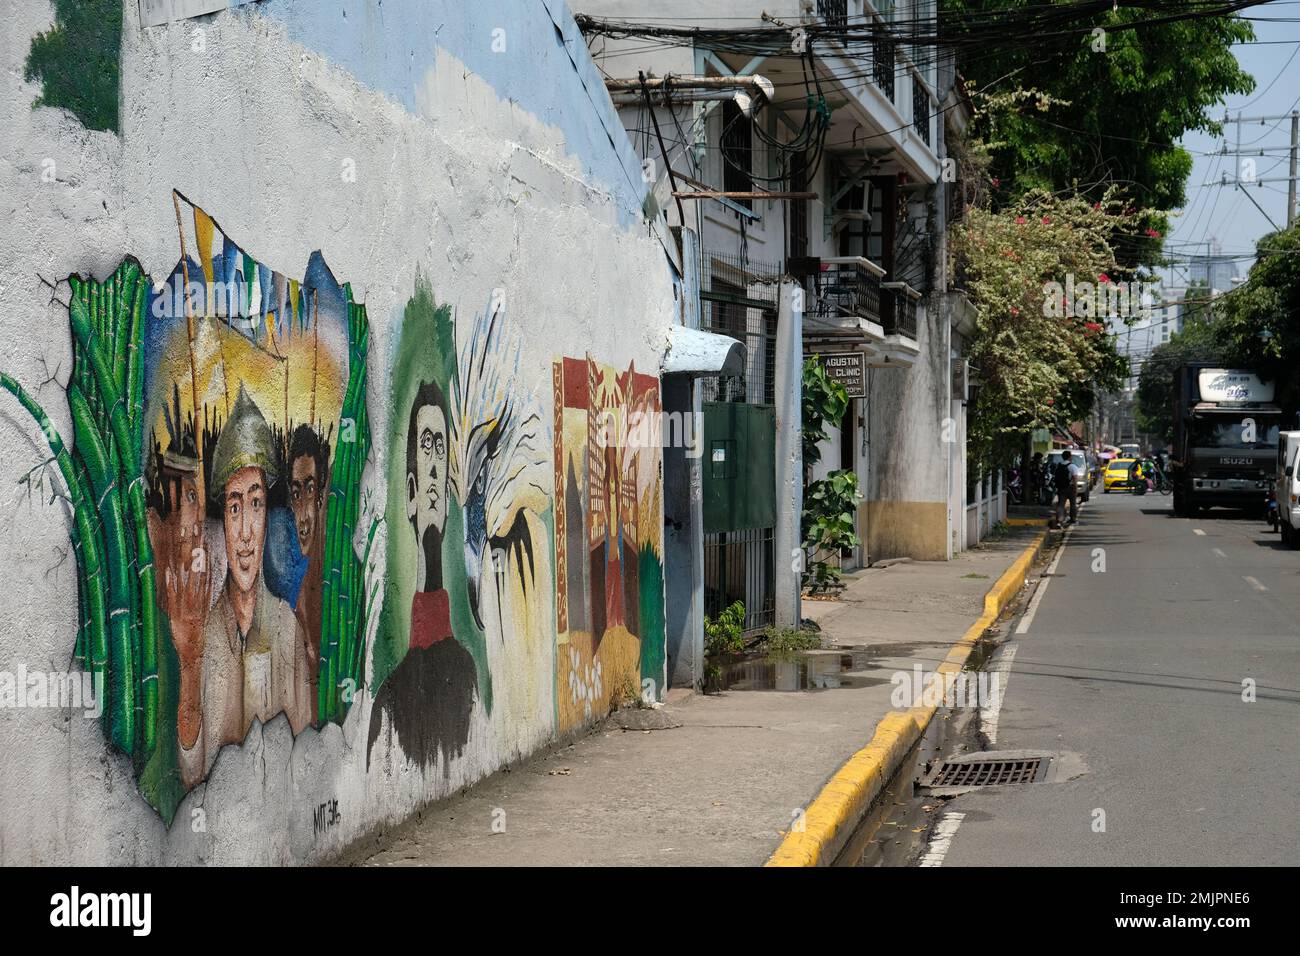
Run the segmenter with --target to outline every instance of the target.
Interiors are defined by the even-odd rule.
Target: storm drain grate
[[[1045,757],[1032,758],[958,761],[946,761],[928,783],[929,787],[973,787],[1024,784],[1038,781],[1045,770]]]

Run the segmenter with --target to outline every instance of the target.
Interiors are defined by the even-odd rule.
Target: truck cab
[[[1274,385],[1249,369],[1228,369],[1195,363],[1180,368],[1175,396],[1175,439],[1171,465],[1175,514],[1183,516],[1194,515],[1204,508],[1224,506],[1262,513],[1266,506],[1266,497],[1276,478],[1281,411],[1273,402]]]

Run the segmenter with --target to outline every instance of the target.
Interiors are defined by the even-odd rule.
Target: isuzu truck
[[[1231,369],[1194,362],[1178,369],[1174,400],[1174,439],[1171,458],[1174,511],[1181,516],[1192,516],[1205,508],[1219,506],[1242,509],[1263,515],[1276,470],[1281,411],[1274,403],[1274,385],[1250,369]]]

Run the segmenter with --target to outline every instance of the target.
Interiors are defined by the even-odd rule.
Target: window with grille
[[[789,256],[797,258],[808,256],[809,241],[808,228],[808,205],[806,200],[794,199],[788,202],[789,218]],[[806,153],[801,151],[794,154],[791,161],[790,182],[790,189],[796,193],[808,190],[807,180]]]
[[[722,104],[722,118],[721,153],[723,160],[723,189],[728,192],[749,192],[753,190],[752,167],[752,121],[734,101],[728,100]],[[751,209],[753,204],[751,199],[732,199],[737,203]]]
[[[931,141],[930,126],[930,103],[928,91],[919,78],[913,77],[913,125],[925,143],[929,145]]]

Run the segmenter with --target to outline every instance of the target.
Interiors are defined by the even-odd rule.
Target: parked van
[[[1274,488],[1278,506],[1279,528],[1284,545],[1291,547],[1300,546],[1300,431],[1282,431],[1278,438],[1277,470]]]

